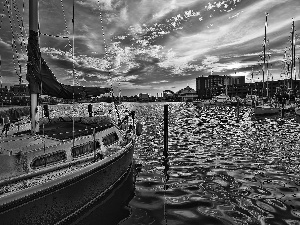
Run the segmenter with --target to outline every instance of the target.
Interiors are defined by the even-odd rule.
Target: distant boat
[[[32,118],[31,123],[23,124],[20,130],[10,129],[7,136],[0,139],[0,178],[0,224],[69,224],[98,201],[105,207],[113,190],[119,187],[133,167],[134,144],[137,135],[141,134],[142,128],[140,123],[136,123],[134,110],[128,114],[116,124],[109,115],[87,117],[83,116],[77,117],[73,116],[51,117],[45,108],[44,117],[39,119],[37,101],[39,82],[43,85],[43,89],[50,96],[62,95],[61,98],[68,98],[72,96],[79,96],[84,92],[93,95],[110,92],[110,88],[94,88],[64,85],[59,83],[46,63],[40,56],[38,25],[38,0],[29,0],[28,72],[27,77],[31,88],[31,112]]]
[[[193,105],[197,106],[198,107],[202,107],[206,106],[215,105],[215,101],[210,99],[206,99],[204,100],[197,100],[193,101]]]
[[[221,94],[217,96],[216,96],[212,99],[215,103],[217,105],[229,105],[231,104],[231,100],[229,96],[225,94]]]
[[[254,115],[260,115],[258,116],[267,115],[275,114],[279,113],[280,109],[276,107],[272,106],[274,105],[268,104],[266,105],[263,100],[263,102],[262,105],[255,106],[253,110],[254,110]],[[264,98],[265,81],[264,81],[265,65],[266,57],[265,50],[266,52],[267,35],[267,15],[269,14],[266,14],[265,30],[264,43],[263,45],[264,49],[264,58],[263,71],[262,69],[263,75],[263,82],[262,97]],[[268,68],[267,70],[267,75],[268,73]],[[267,98],[269,97],[267,93]],[[267,90],[268,92],[268,89]]]
[[[299,106],[295,108],[295,118],[298,123],[300,123],[300,107]]]
[[[256,115],[269,115],[276,114],[280,112],[280,109],[267,104],[263,104],[263,105],[256,106],[254,109],[255,116]]]
[[[119,92],[117,100],[114,101],[115,104],[118,105],[122,104],[121,94],[120,83],[119,84]]]
[[[243,102],[241,98],[237,97],[232,97],[230,100],[231,105],[233,106],[237,106],[239,103],[239,105],[243,105]]]
[[[259,101],[259,97],[256,95],[246,95],[246,98],[244,100],[244,104],[248,106],[252,106],[254,103],[254,106],[256,102]]]

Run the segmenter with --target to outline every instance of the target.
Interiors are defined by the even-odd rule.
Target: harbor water
[[[168,157],[166,161],[163,149],[163,104],[155,103],[133,104],[136,109],[138,119],[144,123],[144,132],[137,144],[136,153],[136,160],[143,165],[136,181],[135,197],[130,201],[129,206],[131,215],[119,224],[125,225],[136,224],[172,224],[176,225],[201,224],[252,224],[300,224],[300,178],[299,174],[300,166],[300,125],[296,123],[292,117],[283,119],[277,117],[267,118],[253,118],[250,107],[241,108],[240,121],[236,121],[236,107],[217,107],[197,108],[191,104],[179,103],[169,103],[169,146]]]
[[[250,107],[242,107],[237,121],[236,108],[227,106],[214,106],[203,108],[198,108],[191,104],[181,103],[123,103],[116,106],[121,115],[127,110],[136,110],[136,119],[143,124],[143,132],[137,141],[134,158],[139,171],[135,179],[135,187],[128,205],[110,215],[118,219],[114,224],[128,225],[157,224],[187,225],[198,224],[206,225],[237,224],[245,225],[300,224],[300,126],[293,117],[279,118],[279,116],[254,118]],[[63,112],[67,115],[87,114],[87,103],[73,106],[67,105],[50,106],[50,116],[58,116],[55,112]],[[163,116],[164,104],[169,104],[169,120],[168,153],[164,152],[163,135],[163,128],[164,120]],[[93,105],[95,115],[109,113],[117,116],[114,104],[98,103]],[[90,224],[102,224],[100,218]]]

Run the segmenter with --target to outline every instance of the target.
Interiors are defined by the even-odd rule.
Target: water
[[[121,111],[135,109],[137,118],[144,126],[144,131],[137,143],[135,154],[135,159],[137,163],[142,165],[141,170],[136,178],[134,196],[124,210],[129,212],[120,217],[116,223],[123,225],[158,224],[190,225],[195,224],[240,224],[244,225],[265,224],[300,224],[300,179],[299,175],[300,149],[300,126],[292,117],[283,119],[276,117],[255,119],[251,117],[251,109],[246,107],[241,109],[239,122],[236,121],[235,107],[214,107],[197,109],[194,105],[182,103],[169,103],[169,148],[167,160],[163,148],[163,103],[124,103],[117,108]],[[94,104],[94,109],[97,114],[113,112],[116,117],[113,104]],[[74,110],[71,106],[50,106],[63,108],[66,113],[72,109],[73,113],[83,115],[82,110],[87,114],[87,105],[76,105],[82,108]],[[98,221],[91,224],[102,224],[100,217]],[[54,116],[55,112],[50,110],[50,116]]]
[[[123,225],[140,224],[242,224],[300,224],[300,179],[299,175],[300,149],[300,126],[291,118],[281,120],[277,117],[256,119],[251,118],[251,108],[242,108],[240,121],[236,122],[235,107],[214,107],[198,109],[192,105],[187,105],[183,103],[169,103],[169,148],[167,165],[163,151],[163,104],[155,103],[131,104],[127,103],[127,107],[135,106],[138,118],[144,125],[144,132],[137,144],[136,153],[136,161],[142,164],[142,169],[137,177],[135,195],[129,204],[131,215],[119,223]]]

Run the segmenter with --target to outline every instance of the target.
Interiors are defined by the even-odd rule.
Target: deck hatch
[[[31,167],[34,169],[36,169],[40,167],[44,167],[50,165],[55,164],[59,162],[63,161],[67,159],[66,152],[62,150],[58,151],[55,152],[51,153],[50,153],[34,158],[31,164]]]

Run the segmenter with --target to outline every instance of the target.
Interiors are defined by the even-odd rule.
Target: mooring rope
[[[98,0],[99,11],[101,24],[102,33],[103,37],[104,45],[105,55],[108,62],[109,62],[108,52],[106,39],[105,36],[104,28],[103,23],[103,19],[101,10],[100,1]],[[116,103],[115,102],[115,98],[113,94],[113,86],[111,82],[111,91],[113,103],[115,109],[117,114],[118,119],[118,123],[116,124],[119,124],[121,120],[120,119],[120,114]],[[110,69],[112,68],[109,68],[108,71],[109,78],[111,78],[111,73]],[[108,66],[111,67],[111,64]]]

